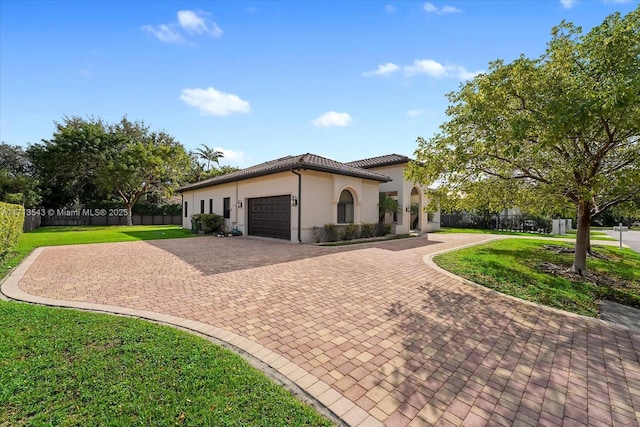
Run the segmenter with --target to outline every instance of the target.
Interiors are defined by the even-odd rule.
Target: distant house
[[[377,223],[379,192],[384,192],[396,198],[403,208],[395,217],[384,218],[386,222],[393,223],[397,234],[407,234],[414,222],[419,233],[439,229],[439,218],[437,222],[421,209],[425,204],[423,189],[404,180],[403,171],[410,158],[395,154],[346,163],[307,153],[297,156],[288,156],[182,187],[177,191],[182,194],[183,210],[183,228],[191,228],[191,215],[198,213],[214,213],[224,216],[226,228],[237,228],[247,235],[275,238],[304,243],[314,241],[313,227],[321,227],[326,224]],[[411,214],[410,203],[417,203],[420,209],[418,213]]]

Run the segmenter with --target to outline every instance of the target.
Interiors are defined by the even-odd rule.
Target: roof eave
[[[228,179],[221,179],[214,182],[210,182],[194,183],[194,184],[182,187],[176,190],[177,193],[183,193],[187,191],[195,190],[227,183],[279,173],[294,170],[311,170],[348,176],[365,179],[374,180],[380,182],[390,182],[392,178],[381,175],[378,177],[369,176],[355,172],[342,171],[326,167],[302,163],[298,163],[293,165],[280,167],[266,171],[257,172],[246,176],[232,177]]]

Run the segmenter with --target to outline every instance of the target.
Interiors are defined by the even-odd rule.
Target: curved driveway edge
[[[383,425],[352,402],[339,394],[317,378],[285,358],[255,342],[234,333],[200,322],[179,317],[148,311],[109,305],[60,300],[31,295],[21,290],[19,286],[20,281],[30,266],[34,263],[46,247],[36,249],[1,282],[0,292],[11,300],[47,306],[128,316],[151,321],[195,333],[238,354],[270,378],[286,388],[301,400],[314,408],[337,425],[351,425],[359,427],[378,426]],[[356,425],[348,421],[357,421]]]
[[[12,297],[33,302],[125,314],[176,325],[213,336],[261,360],[316,399],[348,425],[416,426],[421,425],[640,425],[640,334],[616,325],[531,304],[473,285],[425,262],[434,253],[496,238],[490,235],[431,235],[431,240],[414,239],[332,248],[311,247],[242,238],[228,239],[207,238],[42,248],[22,263],[2,285],[2,291]]]

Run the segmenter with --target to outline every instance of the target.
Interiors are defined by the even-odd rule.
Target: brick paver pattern
[[[640,425],[640,334],[615,325],[526,304],[457,280],[428,266],[422,259],[427,254],[489,238],[483,235],[431,235],[429,240],[416,238],[374,244],[329,248],[243,238],[202,238],[46,248],[20,281],[20,288],[31,294],[58,299],[99,303],[153,311],[204,322],[254,340],[300,366],[388,426],[423,425]]]

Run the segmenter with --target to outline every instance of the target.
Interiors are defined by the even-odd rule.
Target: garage
[[[248,235],[258,236],[291,240],[291,208],[290,195],[277,196],[254,198],[248,199]]]

